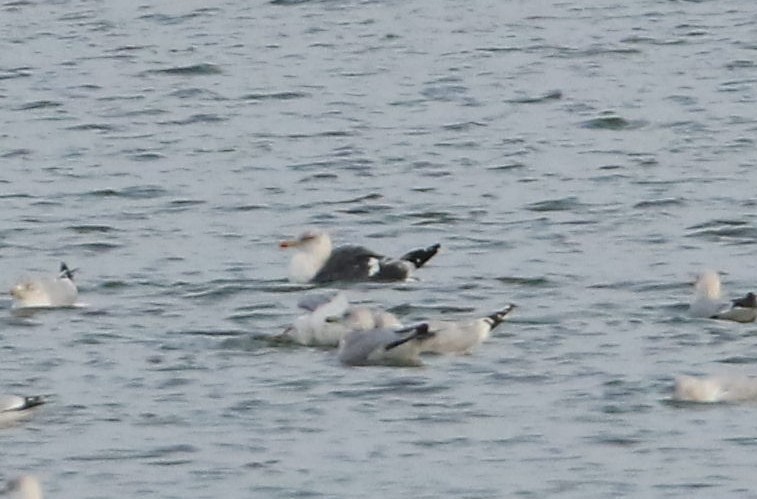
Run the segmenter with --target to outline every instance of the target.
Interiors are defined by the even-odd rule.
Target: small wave
[[[0,158],[12,158],[30,156],[33,154],[32,150],[24,148],[17,149],[11,150],[0,155]]]
[[[562,99],[563,95],[560,90],[555,90],[544,94],[540,96],[532,97],[527,97],[512,99],[506,102],[517,104],[535,104],[558,100]]]
[[[34,101],[28,102],[19,106],[15,109],[19,111],[39,109],[52,108],[59,107],[63,105],[62,103],[56,101],[42,100]]]
[[[110,189],[101,189],[84,193],[83,196],[102,197],[119,197],[131,199],[151,199],[161,197],[169,193],[166,190],[158,186],[132,186],[120,190]]]
[[[187,125],[199,123],[213,123],[222,122],[228,119],[213,113],[205,114],[201,113],[192,115],[185,119],[181,120],[175,120],[164,122],[158,124],[165,125]]]
[[[642,128],[648,123],[643,120],[628,120],[619,116],[610,115],[608,116],[603,116],[585,121],[581,123],[581,127],[588,129],[599,130],[611,130],[615,131],[626,130],[632,130]]]
[[[575,209],[581,206],[581,204],[576,197],[572,196],[569,197],[551,200],[548,200],[532,203],[526,206],[526,210],[537,212],[568,211]]]
[[[494,278],[498,281],[504,284],[531,287],[554,287],[556,284],[543,277],[528,277],[506,276]]]
[[[117,243],[105,242],[89,242],[85,243],[82,243],[71,245],[68,247],[81,249],[97,253],[102,253],[116,249],[121,247],[121,245]]]
[[[99,123],[84,123],[86,124],[75,125],[67,128],[68,130],[79,131],[100,131],[104,132],[113,131],[117,128],[109,124]]]
[[[712,241],[731,241],[735,243],[751,243],[757,241],[757,228],[747,225],[744,221],[737,223],[729,223],[722,226],[696,230],[685,237],[700,238]]]
[[[221,68],[215,64],[207,63],[202,63],[193,65],[172,67],[159,69],[154,69],[145,71],[144,74],[168,75],[189,76],[200,76],[221,74],[222,72]]]
[[[28,77],[32,76],[31,68],[25,67],[21,67],[19,68],[14,68],[10,69],[0,70],[0,80]]]
[[[642,209],[649,208],[654,208],[668,206],[681,206],[685,205],[685,201],[680,198],[662,198],[664,199],[650,200],[642,201],[637,203],[632,207]]]
[[[111,232],[116,230],[114,227],[106,225],[88,225],[85,224],[81,225],[74,225],[67,227],[68,229],[81,234],[96,233],[104,233]]]
[[[442,211],[425,211],[421,212],[417,212],[405,213],[404,216],[410,219],[419,219],[415,221],[411,224],[417,226],[434,225],[453,225],[462,221],[462,219],[450,212]]]
[[[290,100],[310,97],[310,94],[302,92],[295,92],[291,91],[289,92],[259,93],[255,93],[247,94],[241,97],[242,100],[264,101],[265,100]]]

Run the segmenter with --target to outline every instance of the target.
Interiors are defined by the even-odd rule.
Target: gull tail
[[[488,316],[484,319],[490,326],[492,330],[502,323],[511,312],[516,308],[516,304],[508,304],[505,308],[492,314]]]
[[[750,292],[743,297],[732,301],[733,307],[753,308],[757,308],[757,297],[754,293]]]
[[[410,341],[415,340],[423,341],[424,340],[433,337],[436,333],[429,331],[428,323],[422,323],[415,326],[400,329],[395,331],[397,333],[411,332],[408,336],[401,338],[386,345],[384,349],[388,351],[404,344]]]
[[[401,260],[411,262],[416,268],[420,268],[434,256],[435,256],[441,247],[438,243],[425,248],[417,249],[409,252],[401,257]]]

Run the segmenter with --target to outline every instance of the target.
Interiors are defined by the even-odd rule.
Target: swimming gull
[[[675,378],[673,399],[677,401],[706,403],[729,402],[752,401],[757,400],[757,379],[741,376],[709,376],[699,377],[682,375]]]
[[[423,342],[434,336],[434,332],[430,331],[427,322],[401,329],[388,328],[365,331],[353,331],[345,335],[339,345],[338,358],[343,364],[353,366],[382,365],[418,366],[422,364],[419,358]]]
[[[16,497],[20,499],[42,499],[43,495],[41,486],[37,478],[31,475],[23,475],[8,481],[4,489],[0,489],[0,494],[7,494],[12,497]]]
[[[484,341],[489,338],[492,331],[505,320],[515,307],[515,304],[509,304],[504,308],[485,317],[472,320],[452,321],[446,321],[436,320],[428,322],[430,328],[435,335],[422,343],[422,353],[429,353],[445,354],[454,353],[469,354]]]
[[[757,298],[751,291],[741,298],[733,300],[729,303],[723,300],[720,277],[716,272],[709,270],[702,273],[698,278],[695,284],[695,294],[690,306],[690,311],[693,316],[700,317],[733,321],[745,323],[754,322],[757,317]]]
[[[381,282],[406,280],[414,270],[421,267],[438,252],[440,245],[436,244],[409,252],[398,259],[387,257],[360,246],[350,245],[333,248],[331,240],[327,233],[319,230],[307,230],[296,239],[280,242],[280,248],[293,248],[297,250],[291,260],[289,268],[289,278],[291,282],[320,284],[336,281],[377,281]]]
[[[39,396],[0,395],[0,425],[5,425],[13,423],[30,415],[35,407],[39,406],[45,403],[45,397]]]
[[[18,283],[9,291],[14,300],[14,307],[65,307],[74,305],[78,295],[78,291],[73,279],[75,269],[69,269],[65,263],[61,263],[59,275],[53,278],[45,277],[25,280]]]
[[[401,327],[399,320],[389,312],[362,306],[351,306],[343,292],[335,293],[321,293],[307,295],[298,302],[298,306],[307,312],[296,318],[292,325],[275,338],[293,342],[298,344],[312,346],[325,346],[336,347],[344,335],[351,331],[362,331],[380,328],[388,328]]]

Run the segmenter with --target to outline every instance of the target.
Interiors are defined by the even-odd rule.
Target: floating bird
[[[363,331],[380,328],[390,328],[401,327],[399,320],[392,314],[388,312],[363,306],[351,306],[343,292],[323,293],[309,295],[300,300],[297,305],[307,312],[296,318],[292,326],[288,327],[284,332],[275,338],[282,340],[286,340],[303,345],[314,346],[327,346],[336,347],[345,334],[351,331]]]
[[[735,321],[744,323],[756,321],[757,316],[757,298],[754,293],[750,292],[740,299],[732,300],[730,304],[722,299],[722,293],[720,277],[716,272],[708,270],[702,273],[698,278],[695,284],[695,294],[690,306],[690,311],[693,316]]]
[[[69,269],[65,263],[61,263],[59,275],[54,278],[47,277],[25,280],[13,286],[10,293],[14,300],[14,307],[65,307],[74,305],[78,295],[78,290],[73,280],[74,272],[78,269]]]
[[[20,499],[42,499],[43,495],[41,486],[37,478],[31,475],[22,475],[14,479],[8,481],[4,489],[0,489],[0,494],[4,495],[7,494]]]
[[[7,395],[0,395],[0,425],[4,425],[12,423],[29,416],[34,408],[45,403],[45,398],[42,396],[29,396]]]
[[[413,250],[397,259],[384,256],[360,246],[348,245],[332,249],[332,243],[328,234],[318,230],[310,230],[305,232],[296,239],[281,242],[279,247],[297,249],[291,260],[289,268],[289,278],[291,282],[321,284],[336,281],[377,281],[381,282],[406,280],[414,270],[421,267],[438,252],[440,245],[435,244],[426,248]]]
[[[727,402],[733,402],[757,400],[757,379],[745,377],[711,376],[704,377],[684,376],[678,376],[675,380],[673,399],[678,401],[708,403]]]
[[[388,328],[365,331],[353,331],[345,335],[339,346],[338,358],[343,364],[353,366],[382,365],[418,366],[422,364],[419,358],[423,342],[433,337],[434,333],[430,331],[427,322],[401,329]]]
[[[504,308],[486,317],[465,321],[428,321],[429,327],[434,333],[432,337],[422,343],[422,353],[428,353],[447,354],[451,353],[470,354],[479,345],[489,337],[491,333],[515,308],[515,304],[509,304]]]

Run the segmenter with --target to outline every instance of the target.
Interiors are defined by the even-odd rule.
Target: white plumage
[[[757,400],[757,379],[741,376],[707,376],[703,377],[687,376],[679,376],[675,379],[673,399],[678,401],[708,403],[750,401]]]
[[[428,322],[430,331],[434,332],[433,336],[422,343],[422,353],[449,354],[469,354],[490,336],[491,332],[508,316],[516,306],[510,303],[505,308],[486,317],[471,320],[451,321],[445,321],[433,320]]]
[[[0,494],[8,494],[19,499],[43,499],[42,488],[37,478],[31,475],[22,475],[7,482],[4,490],[0,490]]]
[[[351,331],[362,331],[380,328],[390,328],[401,327],[400,321],[392,314],[385,311],[362,306],[351,306],[343,292],[329,294],[311,294],[300,300],[298,306],[306,311],[293,322],[278,338],[288,340],[302,345],[336,347],[345,334]]]
[[[62,307],[73,306],[76,302],[78,295],[78,291],[73,279],[73,274],[76,269],[70,270],[65,263],[61,263],[60,271],[57,277],[44,277],[24,280],[11,287],[10,293],[14,300],[14,307]]]

